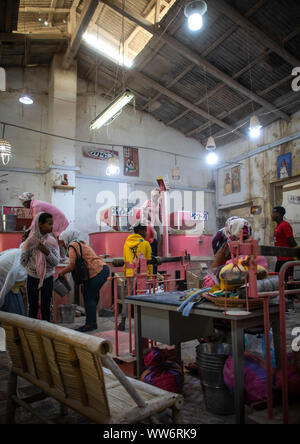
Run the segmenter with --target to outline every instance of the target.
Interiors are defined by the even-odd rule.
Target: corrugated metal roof
[[[187,109],[178,102],[181,97],[193,104],[200,100],[198,107],[225,122],[233,128],[243,118],[247,118],[255,110],[262,109],[260,105],[232,87],[224,84],[218,79],[201,66],[194,66],[184,53],[180,53],[161,39],[149,39],[149,34],[137,26],[127,18],[123,19],[119,14],[100,2],[97,21],[94,27],[100,35],[112,40],[117,47],[122,40],[126,40],[132,56],[142,51],[135,63],[135,68],[178,96],[178,100],[174,101],[166,95],[158,94],[157,90],[138,80],[128,72],[130,81],[126,86],[133,88],[137,94],[137,105],[142,106],[157,119],[167,123],[172,121],[171,126],[202,141],[212,134],[220,132],[221,127],[211,123],[210,127],[202,116]],[[284,81],[291,73],[292,65],[273,52],[267,54],[268,49],[263,40],[252,35],[233,22],[233,18],[226,16],[212,6],[213,2],[208,2],[208,11],[204,19],[204,26],[200,32],[192,33],[188,28],[183,11],[185,0],[178,0],[162,20],[161,25],[162,29],[196,53],[202,55],[215,67],[232,77],[249,91],[260,95],[271,104],[276,103],[282,97],[291,91],[291,81]],[[268,0],[264,1],[252,0],[224,0],[243,15],[250,16],[246,18],[279,44],[294,32],[293,38],[284,42],[284,48],[300,60],[300,1],[290,0]],[[98,64],[97,73],[98,81],[102,88],[114,91],[119,89],[124,82],[125,74],[121,67],[82,44],[78,57],[79,75],[85,76],[89,74],[91,82],[97,81],[93,65]],[[53,54],[64,49],[66,42],[53,40],[45,42],[32,40],[30,44],[30,63],[50,64]],[[4,42],[0,56],[2,65],[7,66],[23,65],[25,60],[25,42],[16,42],[12,45]],[[36,32],[45,31],[44,23],[39,23],[37,13],[19,13],[19,30],[26,33],[30,31]],[[133,15],[139,14],[149,18],[148,14],[155,2],[151,0],[126,0],[125,5],[126,11]],[[66,21],[68,14],[54,14],[54,30],[58,33],[67,31]],[[52,0],[22,0],[21,7],[49,8]],[[70,8],[73,0],[60,0],[57,4],[57,8]],[[278,114],[271,113],[263,115],[264,122],[279,118]],[[237,135],[227,134],[225,129],[226,136],[221,138],[221,142],[236,139]],[[287,114],[299,108],[296,103],[283,109]],[[143,68],[139,68],[138,61],[149,60]],[[147,103],[155,96],[154,105],[148,108]],[[123,0],[114,0],[116,4],[122,9]],[[204,125],[206,129],[200,132],[194,131]],[[78,11],[82,9],[83,4],[81,0]],[[250,69],[245,69],[249,63],[253,65]],[[242,127],[240,132],[246,132],[246,128]]]

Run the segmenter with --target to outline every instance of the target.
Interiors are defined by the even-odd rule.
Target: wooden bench
[[[180,423],[180,410],[183,405],[183,396],[171,393],[126,376],[111,357],[112,346],[110,342],[49,323],[17,315],[0,312],[0,324],[5,329],[7,347],[12,363],[8,386],[8,395],[6,419],[6,423],[14,423],[16,408],[20,406],[28,410],[39,418],[43,423],[56,423],[58,418],[44,418],[30,404],[49,397],[53,398],[60,403],[61,416],[66,416],[68,407],[96,423],[104,424],[137,423],[168,408],[172,409],[174,423]],[[40,394],[22,399],[17,394],[18,377],[23,378],[41,390]]]

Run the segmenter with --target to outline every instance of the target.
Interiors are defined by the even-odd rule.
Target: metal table
[[[182,303],[179,299],[181,292],[133,296],[125,298],[126,302],[135,306],[136,342],[137,374],[139,378],[143,369],[143,342],[142,337],[158,341],[167,345],[177,345],[177,357],[180,358],[180,343],[199,338],[211,334],[213,325],[213,319],[220,319],[230,321],[231,325],[232,346],[234,365],[235,387],[235,400],[236,420],[237,424],[245,424],[244,389],[244,330],[264,325],[264,314],[263,309],[253,309],[250,314],[243,316],[225,315],[224,309],[208,302],[192,309],[189,317],[185,318],[177,310]],[[273,338],[277,364],[280,362],[280,312],[278,303],[270,302],[270,321],[273,331]]]

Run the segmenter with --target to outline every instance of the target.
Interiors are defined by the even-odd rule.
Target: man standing
[[[39,213],[50,213],[53,217],[53,234],[57,237],[64,231],[66,230],[69,225],[69,222],[63,213],[57,208],[53,205],[47,202],[41,201],[34,199],[34,194],[29,192],[25,192],[18,197],[24,207],[31,210],[32,216],[33,218],[30,230],[33,228],[35,216]]]
[[[286,213],[285,208],[278,206],[273,209],[272,216],[272,220],[277,223],[277,226],[274,233],[274,245],[277,247],[293,247],[291,248],[298,246],[294,238],[292,226],[287,222],[283,219]],[[277,257],[277,261],[275,269],[275,273],[279,273],[282,267],[286,262],[293,261],[294,259],[290,257]],[[288,277],[293,274],[293,268],[290,268],[287,272],[285,278],[286,282],[288,281]]]

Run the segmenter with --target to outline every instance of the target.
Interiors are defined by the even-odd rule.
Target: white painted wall
[[[190,159],[177,156],[177,164],[181,170],[183,178],[180,187],[205,188],[212,177],[212,172],[204,162],[205,151],[197,141],[186,137],[179,132],[167,127],[147,114],[136,111],[130,105],[125,109],[120,117],[109,127],[95,133],[89,131],[89,122],[111,101],[102,97],[100,93],[95,97],[94,86],[78,78],[76,118],[76,139],[103,144],[115,144],[158,149],[158,151],[139,148],[140,176],[137,178],[128,178],[123,176],[123,149],[119,147],[113,148],[118,151],[121,162],[121,173],[117,180],[131,183],[131,190],[147,192],[149,199],[151,190],[156,186],[156,176],[168,175],[172,186],[171,169],[175,162],[175,154],[195,157]],[[69,177],[75,186],[75,225],[82,231],[82,238],[87,240],[89,232],[97,231],[96,214],[101,205],[95,201],[98,193],[104,190],[115,192],[118,198],[118,184],[107,180],[105,162],[85,158],[82,154],[82,147],[86,145],[78,142],[74,143],[75,156],[73,163],[70,156],[66,158],[64,153],[70,150],[70,144],[60,139],[56,139],[54,144],[53,138],[12,127],[6,127],[5,137],[11,142],[14,154],[8,168],[14,168],[37,170],[44,173],[51,164],[80,167],[79,173],[71,173]],[[53,121],[53,111],[49,95],[49,84],[50,74],[48,68],[29,68],[24,71],[16,68],[9,68],[7,72],[7,92],[0,92],[0,120],[28,128],[49,132]],[[0,185],[0,203],[7,205],[20,205],[17,196],[24,191],[33,191],[39,200],[57,201],[63,211],[63,192],[52,193],[51,184],[53,173],[31,174],[18,172],[9,172],[6,178],[8,182]],[[60,97],[55,103],[56,132],[69,135],[68,109],[74,105],[67,103],[69,97]],[[215,222],[214,194],[205,194],[204,208],[191,208],[200,211],[210,211],[210,219],[205,228],[206,232],[215,232]],[[22,105],[17,101],[24,86],[29,90],[35,102],[31,107]],[[99,180],[90,180],[79,178],[77,174],[99,178]],[[66,134],[64,131],[66,121]]]
[[[273,235],[275,226],[271,219],[271,211],[270,184],[278,182],[277,173],[277,160],[278,156],[292,152],[292,177],[300,175],[300,139],[286,143],[245,160],[241,162],[241,192],[225,196],[224,189],[224,180],[226,171],[235,166],[234,160],[240,156],[261,147],[296,133],[300,131],[300,112],[293,115],[290,122],[279,121],[263,129],[262,137],[255,142],[253,140],[245,141],[241,141],[218,148],[219,155],[221,161],[226,162],[233,161],[233,164],[229,167],[219,169],[218,174],[218,197],[219,209],[227,209],[226,215],[231,215],[236,214],[247,218],[252,224],[256,238],[260,238],[262,243],[269,244],[273,242]],[[300,220],[299,205],[287,206],[287,218],[293,223],[296,219]],[[249,217],[249,205],[247,208],[247,203],[252,201],[256,205],[262,205],[263,211],[260,216]],[[242,205],[246,206],[243,208],[237,208]],[[285,205],[285,201],[280,204]],[[298,230],[295,225],[294,229]]]

